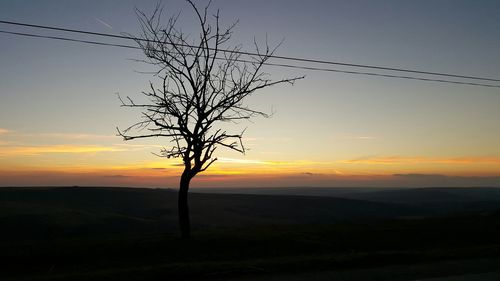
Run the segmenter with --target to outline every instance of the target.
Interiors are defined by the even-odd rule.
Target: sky
[[[268,66],[264,69],[274,79],[306,75],[292,86],[284,85],[268,88],[254,94],[246,101],[252,108],[274,113],[271,118],[257,118],[250,122],[223,126],[237,133],[246,128],[244,142],[249,150],[243,155],[233,151],[218,150],[218,161],[191,182],[194,187],[269,187],[284,186],[357,187],[500,186],[500,88],[492,88],[285,68]],[[180,160],[160,158],[152,154],[169,145],[168,139],[137,140],[125,142],[116,135],[116,127],[126,127],[139,119],[138,113],[121,107],[117,95],[138,97],[156,78],[143,72],[152,71],[150,66],[136,61],[144,56],[137,50],[0,34],[0,186],[68,185],[99,186],[176,187],[182,169]],[[223,26],[238,21],[231,43],[253,52],[253,39],[277,44],[283,40],[277,55],[495,78],[500,80],[500,1],[393,1],[385,0],[367,1],[213,0],[212,12],[219,8]],[[0,20],[20,22],[115,34],[138,34],[139,26],[134,8],[150,13],[158,1],[68,1],[2,0],[0,4]],[[192,11],[183,0],[164,0],[164,17],[180,14],[179,24],[186,33],[195,35],[199,30]],[[126,40],[101,38],[0,24],[0,30],[24,32],[125,44],[134,44]],[[322,66],[346,70],[361,70],[347,67]],[[198,5],[203,6],[208,2],[200,0]]]

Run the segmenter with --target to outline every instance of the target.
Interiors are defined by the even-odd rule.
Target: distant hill
[[[386,201],[388,202],[407,203],[418,202],[447,201],[486,201],[490,200],[495,201],[500,201],[500,187],[474,187],[464,188],[445,187],[407,188],[343,188],[335,187],[331,188],[325,187],[283,187],[279,188],[273,187],[271,188],[192,188],[193,192],[206,193],[219,193],[226,194],[231,193],[240,194],[287,195],[318,196],[348,198],[355,198]]]
[[[242,188],[192,188],[192,192],[205,193],[219,193],[226,194],[230,193],[241,194],[249,194],[272,195],[292,195],[315,196],[340,197],[344,195],[356,194],[361,193],[368,192],[392,190],[397,188],[378,188],[374,187],[370,188],[354,188],[350,187],[346,188],[338,187],[333,188],[323,187],[264,187],[254,188],[244,187]]]
[[[396,189],[357,193],[345,194],[341,197],[347,198],[377,202],[402,204],[424,208],[431,211],[436,214],[444,215],[461,214],[488,213],[500,209],[500,188],[491,188],[477,187],[475,188],[427,188],[405,189]]]
[[[89,232],[152,231],[174,231],[177,227],[177,193],[171,190],[159,189],[75,187],[65,187],[61,188],[0,188],[0,224],[9,231],[0,235],[23,236],[44,236],[56,232],[83,234]],[[425,216],[429,214],[426,210],[418,207],[392,203],[374,202],[353,199],[304,196],[221,194],[220,194],[191,193],[190,198],[190,211],[194,228],[243,226],[254,225],[332,223],[352,221],[390,219]]]
[[[255,280],[264,280],[259,274],[290,273],[323,270],[339,270],[407,264],[413,273],[415,262],[483,258],[490,259],[500,257],[500,208],[495,196],[497,190],[485,190],[479,193],[475,190],[421,189],[409,190],[350,190],[324,191],[354,198],[341,198],[325,196],[191,193],[190,201],[193,229],[193,240],[178,239],[176,202],[178,193],[174,190],[157,189],[79,187],[45,188],[0,188],[0,280],[121,280],[224,280],[215,277],[255,275]],[[482,269],[486,273],[496,266],[496,259]],[[396,280],[389,275],[379,280]],[[405,277],[398,280],[417,280]]]
[[[354,198],[365,200],[371,200],[383,202],[396,202],[406,204],[429,204],[447,202],[479,202],[483,201],[500,202],[500,188],[492,188],[478,187],[476,188],[424,188],[402,189],[378,190],[366,192],[356,192],[345,194],[345,197]]]
[[[427,218],[436,216],[489,214],[500,211],[500,189],[476,188],[463,189],[439,188],[421,188],[423,189],[375,190],[360,189],[322,190],[323,194],[335,194],[340,197],[323,196],[196,193],[190,194],[190,209],[192,222],[194,229],[213,227],[245,227],[255,225],[322,224],[378,220]],[[17,237],[45,237],[53,235],[76,235],[129,232],[155,232],[160,231],[173,232],[177,231],[177,194],[175,190],[159,189],[79,187],[67,187],[51,188],[0,188],[0,223],[3,229],[9,230],[0,233],[0,238]],[[290,189],[296,192],[307,193],[307,189]],[[225,191],[237,192],[237,189]]]
[[[396,204],[417,207],[425,210],[435,215],[444,215],[456,213],[477,213],[493,211],[500,208],[500,188],[475,187],[467,188],[333,188],[293,187],[291,188],[224,188],[213,188],[197,189],[198,192],[219,193],[265,194],[270,195],[289,195],[330,197],[359,200],[372,202]]]

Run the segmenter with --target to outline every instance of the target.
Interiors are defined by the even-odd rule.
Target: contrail
[[[95,20],[100,23],[109,28],[109,29],[113,29],[113,27],[109,24],[102,20],[96,17],[95,16]]]

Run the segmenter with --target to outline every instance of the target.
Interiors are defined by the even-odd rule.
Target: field
[[[444,276],[470,274],[479,278],[497,278],[496,269],[500,263],[500,189],[490,188],[446,189],[361,190],[321,189],[322,196],[310,196],[315,189],[302,189],[288,190],[286,194],[245,194],[191,193],[190,200],[194,239],[184,241],[177,236],[176,191],[161,189],[104,188],[78,187],[48,188],[0,188],[1,261],[1,280],[276,280],[411,280]],[[246,193],[259,193],[259,190],[246,190]]]

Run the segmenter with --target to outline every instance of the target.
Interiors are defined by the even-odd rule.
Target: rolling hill
[[[495,198],[496,190],[486,192],[469,196],[454,190],[365,190],[349,193],[342,191],[344,198],[324,196],[191,193],[190,200],[194,239],[190,240],[179,239],[177,233],[176,191],[163,189],[76,187],[47,188],[0,188],[0,279],[5,280],[164,280],[261,280],[262,275],[288,274],[323,271],[336,273],[345,269],[376,268],[383,278],[374,280],[407,280],[404,276],[434,276],[438,274],[458,274],[491,271],[500,255],[500,209]],[[465,258],[468,270],[458,270],[453,266],[442,272],[442,267],[434,264],[430,274],[412,275],[407,266],[429,262],[452,261]],[[406,275],[395,275],[383,268],[388,265],[401,265]],[[423,271],[430,267],[419,265]],[[447,209],[438,206],[455,206]]]

